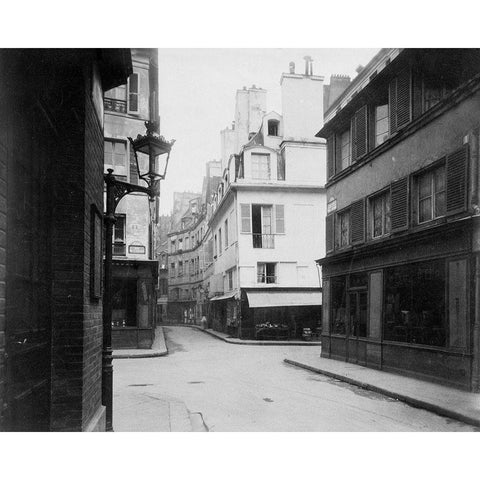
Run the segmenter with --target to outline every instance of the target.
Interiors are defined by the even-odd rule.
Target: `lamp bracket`
[[[117,180],[111,172],[103,176],[107,185],[107,191],[109,187],[113,193],[114,209],[115,210],[118,204],[123,197],[133,192],[143,193],[147,194],[151,198],[153,198],[154,194],[153,190],[149,187],[140,186]]]

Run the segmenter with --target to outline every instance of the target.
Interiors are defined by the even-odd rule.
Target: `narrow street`
[[[475,431],[474,427],[415,408],[393,399],[287,365],[282,360],[293,352],[298,358],[302,350],[317,347],[289,346],[254,346],[229,344],[194,329],[183,327],[164,327],[169,355],[164,357],[140,359],[120,359],[114,361],[114,427],[116,431],[169,431],[170,427],[160,420],[167,409],[186,407],[190,413],[200,413],[208,431],[253,432],[312,431]]]

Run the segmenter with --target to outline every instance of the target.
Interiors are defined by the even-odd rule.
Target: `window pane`
[[[445,190],[445,168],[446,167],[442,166],[438,168],[437,168],[434,173],[435,183],[435,192],[440,192]]]
[[[427,198],[419,201],[419,221],[420,223],[431,220],[432,218],[432,202],[430,197]]]
[[[342,170],[346,168],[350,165],[350,130],[346,130],[341,136],[341,166]]]
[[[388,109],[388,105],[382,105],[375,108],[375,132],[376,146],[382,144],[388,138],[389,134],[389,126]]]
[[[422,199],[431,196],[432,192],[432,180],[431,173],[427,173],[419,177],[419,198]]]

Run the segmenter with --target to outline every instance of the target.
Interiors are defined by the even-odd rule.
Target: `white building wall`
[[[313,144],[291,143],[285,142],[281,148],[284,150],[286,181],[287,183],[308,185],[324,186],[326,182],[326,145],[323,140],[319,140]]]
[[[323,77],[319,76],[308,76],[296,74],[289,74],[283,73],[281,79],[282,114],[284,125],[284,138],[307,139],[312,139],[323,125]]]
[[[241,190],[237,192],[237,223],[241,225],[240,210],[240,204],[284,205],[285,227],[285,234],[278,234],[274,236],[275,247],[271,249],[263,248],[253,248],[252,233],[239,233],[238,242],[240,287],[319,287],[319,279],[315,260],[322,257],[325,252],[323,237],[324,231],[324,217],[326,213],[326,199],[324,191],[308,192],[296,191],[286,188],[281,190],[271,191],[266,190],[246,191]],[[257,262],[272,262],[277,263],[277,284],[257,284]]]

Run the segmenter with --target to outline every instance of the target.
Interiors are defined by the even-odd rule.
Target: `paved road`
[[[184,327],[165,327],[165,331],[169,355],[163,358],[116,360],[114,364],[115,377],[115,415],[118,422],[130,415],[134,407],[139,430],[157,429],[168,430],[159,419],[164,413],[165,401],[184,402],[190,412],[200,412],[209,431],[301,431],[474,431],[476,428],[407,405],[399,401],[285,364],[282,359],[294,353],[297,357],[305,349],[317,347],[289,346],[253,346],[228,344],[197,330]]]

